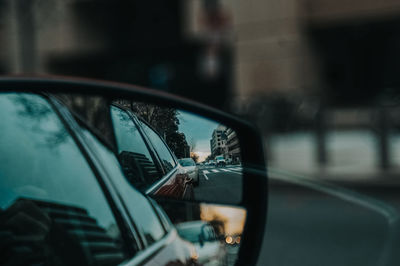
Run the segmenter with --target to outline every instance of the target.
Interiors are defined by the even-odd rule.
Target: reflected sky
[[[179,110],[179,114],[178,117],[180,121],[179,131],[184,133],[190,146],[191,140],[193,140],[195,144],[194,152],[199,155],[199,160],[202,161],[211,153],[210,146],[210,141],[213,131],[220,125],[216,121],[207,119],[203,117],[187,112]]]
[[[88,211],[89,215],[95,218],[101,227],[108,228],[116,223],[114,218],[93,172],[68,131],[45,98],[33,94],[1,93],[0,98],[0,117],[3,127],[0,133],[0,188],[0,211],[7,208],[19,198],[27,198],[79,207]]]

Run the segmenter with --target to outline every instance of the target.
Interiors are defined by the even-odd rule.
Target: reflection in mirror
[[[196,252],[197,262],[201,265],[222,265],[227,266],[235,264],[240,246],[243,229],[246,216],[246,211],[241,208],[232,207],[210,204],[180,203],[167,201],[162,203],[163,208],[176,228],[179,236],[183,239],[193,244]]]
[[[175,257],[186,263],[181,265],[235,265],[246,215],[245,209],[175,200],[171,202],[162,196],[184,199],[220,202],[239,202],[241,198],[241,181],[240,150],[236,154],[229,147],[234,131],[217,122],[176,109],[145,105],[128,108],[120,104],[110,104],[109,99],[100,96],[62,95],[23,93],[0,93],[0,216],[0,247],[0,265],[59,265],[115,265],[132,258],[132,265],[140,265],[142,247],[164,246],[164,239],[173,240],[148,260],[148,264],[175,265]],[[123,205],[127,215],[120,215],[118,204]],[[155,196],[157,202],[139,191]],[[160,262],[164,258],[173,261]],[[112,197],[113,193],[118,193],[118,197]]]
[[[112,105],[110,109],[120,161],[126,175],[132,184],[148,194],[153,196],[232,204],[240,202],[242,197],[242,172],[240,144],[235,131],[219,122],[183,110],[155,105],[146,103],[123,100],[116,100]]]
[[[224,204],[236,204],[241,202],[242,196],[242,160],[239,140],[234,129],[228,127],[219,121],[212,120],[183,110],[141,102],[136,102],[125,99],[114,100],[98,95],[58,94],[50,97],[52,101],[59,102],[57,108],[66,109],[71,112],[74,118],[87,125],[94,134],[115,149],[121,166],[127,179],[132,186],[151,196],[219,203]],[[31,104],[26,97],[17,97],[15,100],[20,109],[19,114],[23,117],[30,117],[48,122],[48,113],[37,106]],[[65,141],[66,131],[43,132],[39,126],[30,130],[38,133],[48,144],[58,145]],[[28,128],[29,122],[22,125]]]

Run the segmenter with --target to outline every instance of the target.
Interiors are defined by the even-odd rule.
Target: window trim
[[[171,177],[177,173],[178,169],[179,166],[177,164],[170,172],[163,176],[160,180],[156,182],[148,188],[145,192],[146,195],[150,195],[155,192],[167,182]]]
[[[173,229],[174,227],[172,223],[169,218],[160,205],[157,204],[155,200],[154,200],[149,197],[150,198],[148,198],[151,204],[163,226],[165,231],[165,233],[167,233]]]
[[[129,266],[143,265],[144,264],[154,258],[154,256],[174,241],[176,241],[178,237],[178,234],[175,228],[165,234],[164,237],[154,243],[150,245],[146,248],[137,253],[135,256],[128,260],[122,263],[122,265]]]
[[[86,128],[94,135],[105,145],[111,150],[114,151],[114,148],[117,146],[116,143],[111,142],[105,138],[99,130],[90,124],[85,121],[84,117],[75,110],[73,110],[65,103],[63,99],[56,94],[48,94],[49,98],[53,98],[57,101],[62,104],[62,106],[66,108],[76,121],[77,121],[85,125]],[[112,141],[115,141],[116,139],[114,135],[114,132],[111,117],[110,115],[107,120],[108,125],[110,130]],[[107,98],[107,103],[109,106],[109,101]],[[79,95],[81,94],[77,94],[75,95]]]
[[[135,212],[131,210],[127,205],[127,198],[121,195],[120,198],[121,202],[127,212],[129,221],[131,222],[137,233],[139,239],[143,242],[143,247],[138,252],[145,249],[153,244],[148,241],[145,236],[145,231],[137,225],[140,224],[135,217]],[[165,237],[168,232],[160,216],[159,211],[155,208],[154,203],[150,198],[142,194],[138,189],[136,192],[144,197],[149,204],[149,210],[151,210],[156,218],[154,220],[158,222],[163,232],[162,237],[154,241],[155,243]],[[90,140],[89,144],[91,147],[96,146]],[[131,190],[137,190],[133,185]],[[86,134],[83,134],[85,139],[87,139]],[[122,176],[121,178],[126,178],[123,176],[123,172],[121,172]],[[113,183],[113,178],[111,178],[111,183]],[[115,158],[118,164],[118,158]],[[98,154],[98,152],[96,151],[93,153]],[[113,157],[116,154],[112,153]],[[105,171],[108,173],[107,168]],[[82,128],[81,131],[82,133]]]
[[[126,248],[127,255],[130,257],[134,256],[142,250],[143,250],[145,246],[133,221],[130,220],[129,213],[126,208],[125,203],[121,200],[121,196],[112,183],[108,173],[103,167],[96,155],[92,146],[86,139],[83,133],[67,107],[62,104],[54,97],[50,95],[44,95],[66,128],[86,160],[93,173],[108,204],[116,221],[121,234],[121,239],[124,243],[124,247]],[[137,246],[138,251],[131,245],[133,240]]]
[[[157,170],[161,175],[160,180],[165,175],[165,171],[158,156],[158,155],[151,144],[151,143],[146,135],[143,130],[137,122],[136,120],[136,116],[128,109],[115,103],[111,103],[110,106],[110,115],[112,120],[111,110],[111,106],[113,106],[125,112],[129,117],[138,131],[146,146],[147,150],[148,150]],[[114,132],[114,136],[116,145],[115,151],[117,155],[117,159],[118,157],[118,144],[117,137]],[[150,185],[151,187],[154,183]]]
[[[144,192],[147,196],[154,192],[158,189],[170,179],[177,171],[179,167],[179,162],[175,155],[164,140],[152,126],[148,124],[145,120],[136,115],[130,110],[126,108],[115,103],[111,103],[110,105],[120,109],[128,114],[140,133],[157,167],[158,167],[162,170],[160,172],[163,174],[159,180],[152,184]],[[164,144],[175,163],[175,167],[168,172],[163,165],[159,154],[155,148],[150,138],[143,128],[140,122],[144,124],[150,128],[161,140],[163,144]],[[157,158],[154,160],[153,156]]]
[[[171,170],[168,172],[165,168],[161,162],[161,158],[150,138],[148,135],[139,123],[138,124],[141,128],[143,132],[143,133],[148,139],[150,144],[153,148],[159,159],[161,167],[164,169],[164,175],[169,174],[167,173],[172,172],[179,164],[177,159],[175,155],[171,150],[165,141],[158,133],[154,128],[141,118],[136,116],[135,116],[138,121],[141,122],[150,128],[160,139],[167,149],[169,153],[173,159],[175,163],[175,165],[172,170]]]

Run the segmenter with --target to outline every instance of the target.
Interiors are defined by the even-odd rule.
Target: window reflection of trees
[[[110,119],[109,121],[109,106],[108,104],[109,100],[105,97],[98,95],[67,94],[58,94],[53,96],[57,98],[74,113],[80,116],[84,120],[86,124],[90,125],[92,129],[96,129],[102,136],[106,140],[110,143],[113,143],[113,132]]]
[[[8,97],[15,105],[18,109],[16,114],[19,116],[19,126],[24,130],[30,131],[36,134],[37,138],[32,138],[32,141],[36,141],[39,146],[43,146],[55,148],[57,146],[67,141],[69,135],[59,120],[54,119],[55,115],[54,110],[51,109],[50,105],[43,100],[39,100],[38,96],[26,94],[22,94],[20,95],[13,95]]]
[[[179,131],[179,126],[180,122],[178,116],[180,112],[176,109],[152,104],[143,102],[130,101],[122,99],[115,101],[119,104],[132,111],[136,115],[141,118],[145,121],[164,139],[168,146],[178,158],[189,157],[189,146],[185,134]]]
[[[116,134],[119,152],[119,159],[126,177],[131,184],[140,189],[145,188],[157,181],[161,176],[149,154],[145,154],[139,151],[140,149],[138,145],[134,146],[123,144],[125,143],[134,144],[139,141],[142,142],[143,149],[148,152],[143,139],[136,126],[129,115],[122,110],[114,107],[113,118],[117,118],[119,120],[115,124],[118,129]],[[123,139],[128,136],[124,134],[118,134],[118,131],[123,131],[129,135],[129,139]]]

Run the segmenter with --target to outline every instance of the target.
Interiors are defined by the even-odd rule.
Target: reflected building
[[[400,86],[398,75],[400,56],[397,48],[400,42],[400,1],[387,0],[375,1],[354,0],[350,1],[320,0],[289,0],[285,1],[267,0],[252,0],[251,5],[246,1],[231,1],[219,0],[222,12],[230,14],[230,25],[218,28],[230,31],[231,37],[228,41],[232,47],[234,60],[233,69],[234,85],[232,94],[242,101],[245,109],[249,101],[262,101],[262,97],[278,96],[287,99],[321,94],[335,104],[368,102],[375,99],[385,88],[394,88]],[[206,38],[212,31],[204,25],[201,19],[204,9],[200,1],[188,0],[187,13],[192,15],[187,25],[189,33],[198,38]],[[251,115],[260,118],[260,125],[265,125],[265,118],[271,117],[271,111],[259,109]],[[221,29],[221,39],[224,34]]]
[[[228,160],[233,163],[241,162],[240,145],[239,140],[235,131],[223,125],[219,125],[212,133],[212,137],[210,141],[211,152],[211,156],[214,157],[218,155],[222,155]]]
[[[225,132],[225,133],[227,137],[226,148],[227,146],[227,158],[229,158],[233,163],[237,162],[241,162],[240,145],[236,132],[230,128],[227,128]]]
[[[227,128],[223,125],[219,125],[212,133],[212,137],[210,141],[211,154],[213,157],[217,155],[221,155],[222,154],[225,158],[226,152],[226,144],[227,140],[225,132]]]

